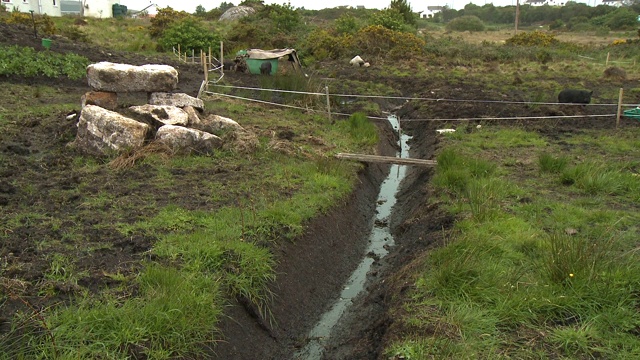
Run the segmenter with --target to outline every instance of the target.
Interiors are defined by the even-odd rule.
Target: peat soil
[[[137,272],[158,237],[151,235],[124,236],[113,224],[141,220],[157,207],[171,203],[190,210],[207,209],[217,206],[195,185],[204,175],[212,181],[232,181],[248,174],[252,166],[236,167],[225,164],[198,174],[172,173],[181,185],[179,195],[175,189],[164,189],[145,182],[153,168],[149,166],[136,166],[117,173],[102,170],[78,172],[71,162],[77,154],[67,144],[75,138],[75,119],[66,119],[67,114],[80,111],[80,97],[90,89],[85,82],[64,79],[0,77],[0,84],[43,85],[57,89],[61,97],[72,95],[78,99],[77,107],[14,122],[14,127],[0,135],[0,289],[8,298],[0,307],[0,333],[9,330],[10,320],[16,311],[32,311],[67,302],[81,290],[95,291],[119,285],[110,274],[128,276]],[[274,250],[278,261],[278,277],[273,286],[272,320],[261,319],[253,308],[240,299],[231,299],[221,325],[222,339],[209,358],[230,359],[289,359],[305,342],[305,336],[338,295],[344,282],[361,259],[373,218],[378,188],[388,171],[388,166],[368,165],[360,175],[360,186],[352,195],[326,214],[310,221],[303,236]],[[356,300],[327,346],[325,359],[381,359],[383,346],[399,330],[390,311],[411,287],[410,267],[431,248],[438,246],[455,219],[428,201],[431,191],[429,184],[434,169],[411,167],[405,179],[390,224],[396,244],[388,256],[376,262],[367,291]],[[439,144],[435,130],[443,126],[442,122],[424,120],[458,118],[577,115],[611,113],[610,109],[548,105],[531,108],[520,104],[380,101],[380,107],[394,112],[401,118],[403,130],[412,135],[411,157],[433,160]],[[405,96],[458,99],[476,99],[525,101],[524,92],[503,93],[485,88],[483,84],[451,84],[444,80],[396,76],[370,69],[350,68],[348,64],[327,63],[336,81],[352,79],[383,84],[402,91]],[[197,95],[203,76],[200,66],[178,62],[175,58],[116,52],[55,37],[51,51],[76,53],[88,57],[92,62],[107,61],[134,64],[161,63],[174,66],[179,72],[178,92]],[[454,125],[471,132],[477,123],[484,126],[513,124],[537,131],[551,139],[561,141],[563,134],[579,132],[586,128],[612,128],[615,121],[598,119],[562,120],[459,121]],[[77,286],[47,276],[55,252],[76,259]],[[28,28],[0,24],[0,44],[30,46],[45,52]],[[395,152],[395,136],[386,122],[378,122],[382,137],[377,152],[388,156]],[[224,78],[236,85],[258,85],[257,77],[244,74],[227,73]],[[31,207],[45,210],[37,217],[15,217]],[[146,100],[133,95],[120,100],[123,106]],[[89,194],[109,194],[103,203],[90,202]],[[637,87],[629,83],[606,83],[610,88]],[[639,126],[640,122],[623,119],[621,127]],[[60,100],[54,97],[33,99],[37,102],[55,103]],[[602,103],[615,103],[617,99],[597,99]],[[11,112],[11,101],[0,105]],[[131,183],[144,184],[132,188]]]

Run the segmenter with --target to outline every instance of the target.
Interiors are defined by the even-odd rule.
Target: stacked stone
[[[201,120],[199,115],[204,109],[203,101],[183,93],[171,93],[178,85],[178,73],[173,67],[166,65],[150,65],[138,66],[102,62],[88,66],[87,75],[89,86],[93,89],[82,96],[82,109],[77,126],[78,130],[75,145],[87,153],[98,155],[142,147],[146,141],[154,139],[165,143],[176,153],[210,153],[223,146],[222,139],[211,133],[224,128],[243,129],[233,120],[214,115]],[[131,93],[144,92],[148,94],[148,104],[130,107],[129,111],[138,116],[134,119],[115,112],[118,106],[118,93]]]

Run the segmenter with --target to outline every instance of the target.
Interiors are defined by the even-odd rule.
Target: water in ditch
[[[349,278],[344,286],[339,298],[324,315],[308,335],[309,340],[306,346],[296,354],[295,359],[314,360],[320,360],[324,352],[326,339],[331,335],[331,331],[351,304],[353,299],[364,290],[367,274],[370,270],[375,258],[382,258],[388,254],[388,248],[395,244],[389,228],[388,223],[392,208],[397,201],[396,197],[400,184],[406,174],[406,166],[400,165],[392,165],[388,176],[381,185],[377,200],[376,215],[369,237],[369,244],[359,265]],[[400,151],[395,155],[399,157],[408,157],[409,149],[408,142],[410,137],[402,133],[398,118],[392,115],[387,118],[395,132],[400,133],[399,139]]]

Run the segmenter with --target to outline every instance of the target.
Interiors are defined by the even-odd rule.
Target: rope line
[[[436,121],[440,122],[453,121],[470,121],[493,120],[523,120],[546,119],[558,119],[587,118],[610,117],[615,117],[617,114],[602,114],[598,115],[577,115],[555,116],[542,116],[520,117],[489,117],[467,118],[446,118],[424,119],[400,119],[401,122],[409,122]],[[226,94],[217,93],[209,91],[203,91],[203,93],[227,97],[241,100],[245,100],[259,103],[307,111],[326,114],[329,113],[325,110],[319,110],[297,106],[282,104],[261,100]],[[382,120],[386,121],[389,120],[385,117],[366,116],[368,118],[374,120]],[[344,116],[348,117],[353,114],[331,112],[331,115]]]
[[[486,100],[438,98],[418,97],[389,96],[381,95],[338,94],[330,94],[330,96],[339,97],[368,98],[402,100],[415,100],[439,102],[459,102],[482,103],[509,104],[532,105],[555,105],[584,106],[612,106],[617,107],[618,103],[612,104],[580,104],[568,103],[546,102],[507,101],[495,100]],[[325,93],[298,91],[274,89],[249,87],[226,85],[211,83],[210,85],[219,87],[228,88],[260,91],[277,92],[299,94],[307,95],[326,96],[327,94]],[[631,106],[635,107],[639,104],[622,104],[622,106]]]

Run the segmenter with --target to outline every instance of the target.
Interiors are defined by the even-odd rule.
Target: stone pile
[[[224,131],[245,131],[238,123],[230,119],[215,115],[200,117],[204,109],[203,101],[183,93],[171,93],[178,85],[178,73],[173,67],[166,65],[150,65],[138,66],[103,62],[89,65],[87,69],[88,83],[92,90],[82,96],[82,110],[77,124],[78,130],[74,144],[81,150],[90,154],[97,155],[139,148],[149,141],[159,141],[165,143],[175,153],[210,153],[223,146],[223,140],[215,134]],[[147,92],[148,103],[141,106],[132,106],[118,113],[118,93],[131,93],[134,92]]]

